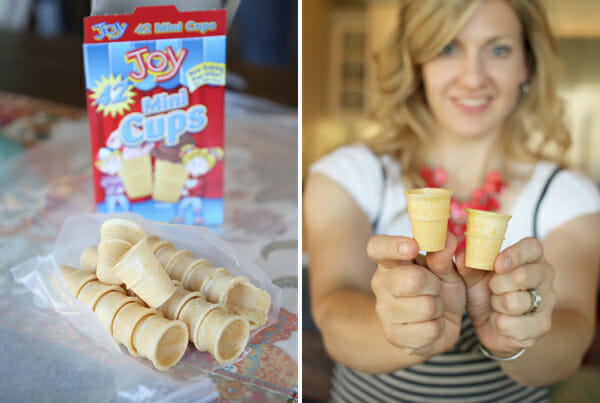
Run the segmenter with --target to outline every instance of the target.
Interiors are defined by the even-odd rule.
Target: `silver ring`
[[[527,315],[535,313],[538,309],[541,303],[542,299],[542,297],[537,293],[535,289],[528,289],[527,291],[529,294],[531,298],[531,304],[530,308],[522,315]]]

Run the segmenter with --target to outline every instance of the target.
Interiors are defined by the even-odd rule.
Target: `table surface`
[[[20,401],[127,401],[136,396],[151,399],[142,385],[132,392],[126,371],[100,347],[73,327],[70,322],[50,308],[41,306],[27,289],[13,280],[9,269],[29,258],[51,254],[55,238],[65,219],[75,214],[93,212],[93,203],[87,122],[84,109],[53,104],[28,97],[0,93],[0,260],[0,337],[5,345],[0,351],[0,400],[7,396]],[[260,99],[226,92],[225,175],[225,224],[214,230],[235,249],[238,255],[258,265],[282,291],[282,308],[277,322],[254,337],[243,360],[234,364],[220,367],[206,366],[191,348],[168,376],[152,371],[159,381],[169,378],[168,385],[197,376],[210,378],[221,396],[216,401],[244,401],[279,402],[297,398],[298,349],[297,322],[297,267],[298,199],[297,177],[297,111]]]

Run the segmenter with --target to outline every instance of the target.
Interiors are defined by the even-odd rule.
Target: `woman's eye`
[[[502,45],[497,45],[492,48],[492,52],[494,56],[505,56],[509,54],[511,50],[510,47]]]
[[[456,49],[456,45],[452,44],[449,44],[445,46],[440,53],[440,55],[451,55],[455,53]]]

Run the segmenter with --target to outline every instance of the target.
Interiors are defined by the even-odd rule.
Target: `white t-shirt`
[[[379,234],[412,236],[405,195],[405,187],[400,177],[401,167],[391,158],[385,155],[380,159],[363,144],[342,147],[311,165],[310,172],[324,174],[341,185],[357,203],[372,224],[379,218],[374,233]],[[600,194],[595,184],[585,176],[576,172],[564,170],[557,174],[547,191],[538,213],[538,238],[543,241],[551,231],[574,218],[600,211]],[[533,173],[513,204],[511,211],[502,211],[513,216],[509,222],[503,245],[503,249],[528,236],[533,236],[533,218],[536,205],[546,181],[556,167],[555,163],[541,162],[535,166]],[[385,165],[386,179],[383,178],[382,164]]]

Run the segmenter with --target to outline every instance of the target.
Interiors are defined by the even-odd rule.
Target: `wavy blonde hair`
[[[419,174],[424,162],[424,146],[429,144],[434,121],[427,104],[421,74],[421,65],[439,54],[444,47],[450,43],[483,0],[400,0],[399,21],[395,30],[382,50],[375,55],[378,77],[380,101],[372,115],[381,125],[381,132],[367,143],[377,154],[389,154],[398,159],[403,166],[403,177],[410,186],[424,186]],[[522,94],[518,103],[505,122],[502,138],[505,155],[517,159],[549,160],[562,164],[563,155],[570,145],[570,135],[563,122],[563,104],[558,96],[555,81],[558,71],[557,45],[549,27],[545,11],[539,0],[504,0],[511,6],[520,20],[529,72],[529,92]]]

